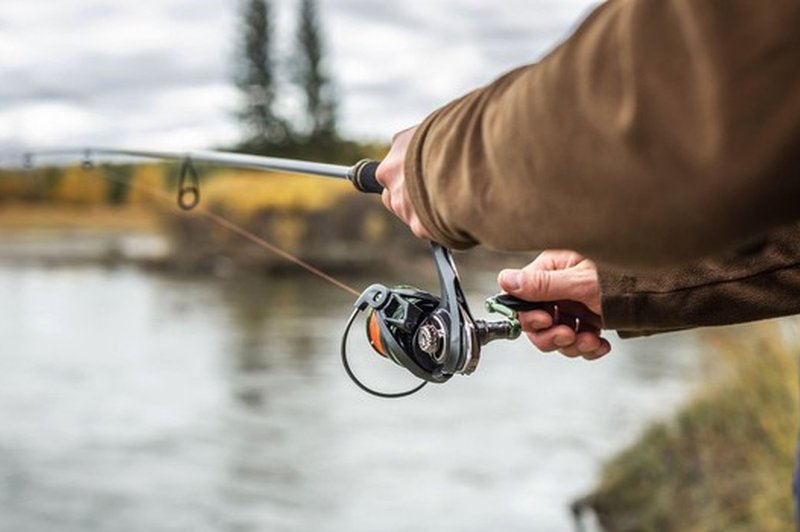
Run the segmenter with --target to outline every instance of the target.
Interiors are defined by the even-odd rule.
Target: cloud
[[[326,19],[338,67],[338,76],[344,87],[344,124],[348,130],[386,138],[387,133],[417,122],[432,110],[453,98],[490,81],[511,68],[537,60],[562,39],[593,3],[585,0],[508,0],[490,4],[482,0],[411,0],[389,3],[366,0],[330,0],[323,4],[328,15]],[[364,116],[363,109],[371,109],[372,115]]]
[[[0,146],[90,144],[145,146],[156,142],[161,147],[199,147],[234,142],[238,129],[233,116],[239,100],[231,82],[237,38],[237,3],[226,0],[141,0],[131,3],[84,0],[65,2],[61,0],[4,0],[0,39],[0,123]],[[535,60],[561,39],[593,2],[586,0],[506,0],[490,4],[482,0],[407,0],[403,2],[376,2],[372,0],[319,0],[331,68],[341,100],[340,120],[346,134],[387,140],[392,132],[420,120],[432,109],[519,64]],[[282,57],[287,56],[293,41],[297,0],[273,0],[277,41]],[[288,98],[285,107],[297,106]]]

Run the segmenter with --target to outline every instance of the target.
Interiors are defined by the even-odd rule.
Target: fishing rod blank
[[[85,163],[91,164],[92,156],[128,157],[174,161],[190,161],[228,167],[283,172],[349,180],[360,192],[381,194],[383,188],[374,175],[380,162],[366,158],[351,166],[338,165],[275,157],[207,150],[196,150],[185,152],[170,151],[97,148],[89,148],[80,150],[69,149],[63,150],[51,150],[25,153],[25,166],[31,166],[34,157],[82,156]]]

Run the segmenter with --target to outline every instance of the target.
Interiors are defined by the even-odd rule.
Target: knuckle
[[[396,195],[392,195],[390,199],[391,210],[399,216],[403,214],[404,203],[402,199]]]
[[[541,334],[537,333],[533,333],[532,343],[540,350],[544,352],[551,352],[556,351],[560,348],[556,345],[555,345],[553,336],[546,332]]]
[[[421,223],[416,219],[412,219],[409,224],[411,229],[412,233],[419,238],[423,239],[427,237],[427,233]]]
[[[378,182],[386,188],[387,173],[388,173],[387,165],[385,163],[381,163],[377,168],[375,172],[375,177]]]
[[[577,349],[573,348],[563,348],[559,350],[561,354],[569,358],[576,358],[580,356],[581,356],[581,354]]]
[[[522,330],[529,332],[540,332],[545,330],[548,328],[535,316],[520,314],[518,317]]]
[[[591,352],[597,350],[601,345],[600,339],[596,334],[584,332],[578,335],[577,339],[577,343],[582,352]]]
[[[534,347],[540,351],[545,352],[551,352],[555,350],[555,346],[545,340],[541,334],[532,332],[527,332],[526,334],[530,342]]]
[[[608,352],[601,347],[591,352],[582,354],[582,357],[587,360],[591,361],[599,359],[606,355]]]
[[[530,271],[525,271],[522,277],[522,290],[526,293],[538,298],[544,297],[550,292],[550,277],[546,271],[540,270],[532,270]]]
[[[536,332],[540,330],[535,327],[535,322],[531,319],[520,315],[519,320],[521,328],[524,332]]]
[[[526,325],[532,329],[537,330],[546,330],[554,325],[552,316],[548,312],[539,310],[537,311],[532,311],[520,316],[525,316],[522,318],[526,321]]]
[[[379,164],[375,172],[375,177],[378,182],[386,188],[395,181],[402,167],[399,167],[394,158],[390,154]]]

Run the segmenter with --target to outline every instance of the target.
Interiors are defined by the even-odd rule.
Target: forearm
[[[604,328],[619,330],[622,336],[637,336],[695,327],[733,324],[800,313],[800,224],[774,231],[761,243],[750,249],[690,265],[644,274],[623,274],[601,269],[599,273]]]
[[[566,43],[538,64],[518,70],[432,114],[417,131],[406,157],[407,190],[422,222],[435,239],[453,247],[467,247],[478,243],[505,250],[564,248],[577,250],[607,265],[637,267],[672,264],[730,248],[741,241],[800,218],[800,31],[800,3],[792,0],[612,0],[599,7]]]

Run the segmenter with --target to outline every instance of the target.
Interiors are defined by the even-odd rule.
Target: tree
[[[268,0],[245,0],[242,6],[242,17],[243,27],[241,49],[241,61],[236,78],[236,85],[242,92],[246,101],[239,115],[247,128],[247,136],[243,146],[249,150],[260,152],[273,151],[275,147],[285,143],[290,137],[286,123],[275,114],[274,109],[276,90],[276,81],[274,73],[274,62],[272,54],[270,7]]]
[[[301,0],[297,37],[297,46],[295,80],[304,95],[307,126],[307,143],[324,147],[331,146],[337,141],[336,120],[336,100],[331,81],[324,71],[323,64],[323,46],[318,19],[316,2],[312,0]]]
[[[133,167],[130,165],[104,165],[103,169],[108,177],[107,203],[113,206],[120,206],[125,204],[128,200],[130,193],[130,184],[133,174]]]

